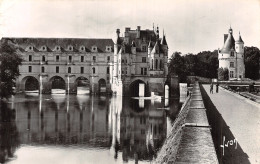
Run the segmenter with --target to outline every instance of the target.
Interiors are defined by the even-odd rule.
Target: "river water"
[[[66,164],[75,163],[80,164],[103,163],[152,163],[156,156],[158,151],[162,145],[169,130],[181,107],[180,99],[171,100],[168,106],[168,102],[151,100],[135,100],[128,97],[110,97],[104,96],[50,95],[32,96],[19,94],[9,100],[7,106],[1,104],[0,135],[0,163],[16,164],[47,164],[45,163]],[[170,105],[170,109],[166,110],[165,106],[167,109]]]

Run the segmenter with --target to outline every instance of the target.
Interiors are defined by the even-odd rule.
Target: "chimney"
[[[120,34],[120,29],[117,29],[116,31],[118,38]]]
[[[125,29],[125,32],[129,32],[130,30],[129,26],[128,28],[127,26]]]
[[[225,42],[228,36],[228,34],[224,34],[224,45],[225,43]]]
[[[141,26],[137,26],[137,34],[136,38],[140,38],[140,32]]]

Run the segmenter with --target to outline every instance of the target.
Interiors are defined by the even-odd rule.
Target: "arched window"
[[[41,70],[43,74],[45,71],[45,67],[42,67],[42,70]]]
[[[94,75],[95,73],[95,68],[93,66],[92,71]]]
[[[154,68],[154,60],[152,58],[151,67],[153,71]]]
[[[45,61],[45,56],[42,56],[42,61]]]
[[[156,59],[155,69],[158,69],[158,60]]]
[[[164,68],[162,66],[162,60],[160,60],[160,69]]]
[[[71,67],[68,67],[68,73],[71,73]]]

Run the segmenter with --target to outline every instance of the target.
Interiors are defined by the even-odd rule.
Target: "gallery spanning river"
[[[168,102],[149,100],[135,100],[128,97],[112,97],[100,96],[54,95],[31,96],[21,94],[9,99],[8,108],[1,104],[2,112],[0,121],[0,140],[1,144],[0,153],[0,163],[37,164],[53,163],[58,164],[66,164],[75,163],[79,164],[102,163],[151,163],[156,157],[158,151],[162,145],[169,129],[177,114],[181,106],[178,99],[170,103],[170,110],[163,109],[168,106]]]

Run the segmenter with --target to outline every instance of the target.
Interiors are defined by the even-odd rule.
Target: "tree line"
[[[219,69],[218,54],[218,50],[213,50],[215,51],[204,51],[200,52],[197,54],[187,53],[189,54],[183,54],[180,52],[174,52],[171,57],[169,63],[169,72],[172,74],[178,75],[179,77],[180,82],[186,82],[187,75],[188,76],[197,76],[209,78],[214,78],[222,80],[228,80],[228,70],[224,68],[225,69]],[[260,50],[256,47],[245,47],[244,61],[245,63],[245,77],[251,79],[256,80],[260,78],[259,72],[260,68],[259,61],[260,63]]]

